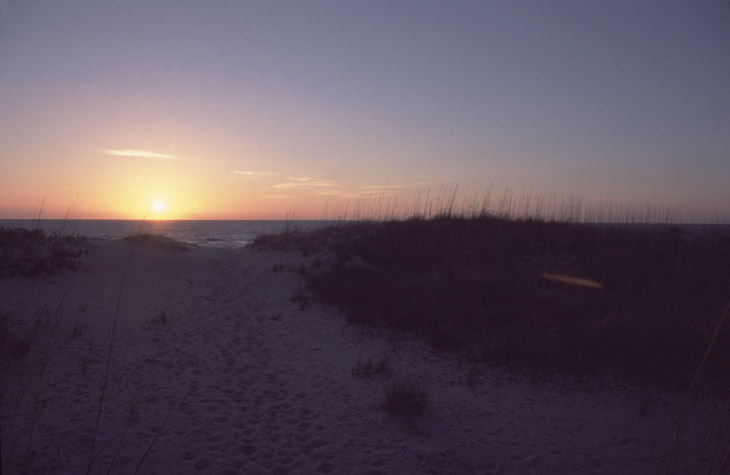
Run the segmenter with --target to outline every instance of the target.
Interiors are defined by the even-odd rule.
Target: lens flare
[[[541,273],[540,276],[546,279],[572,285],[594,288],[603,288],[603,284],[595,281],[579,277],[569,275],[548,273]]]

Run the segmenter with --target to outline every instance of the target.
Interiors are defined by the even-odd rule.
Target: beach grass
[[[382,356],[379,358],[374,358],[370,357],[365,359],[359,359],[353,367],[351,373],[355,376],[368,377],[374,375],[389,375],[392,371],[392,366],[390,358],[387,356]]]
[[[73,270],[77,268],[79,258],[88,253],[88,245],[86,237],[74,236],[68,236],[52,233],[47,233],[40,229],[13,228],[2,226],[0,230],[0,278],[5,277],[23,276],[32,277],[44,274],[49,275],[54,274],[65,268]]]
[[[425,386],[409,379],[399,379],[385,386],[383,393],[382,407],[391,414],[410,417],[422,414],[430,406],[430,392]]]
[[[262,236],[253,243],[256,248],[298,248],[306,257],[317,253],[321,265],[307,269],[305,288],[309,296],[341,308],[352,323],[383,326],[393,330],[420,333],[439,349],[468,349],[482,360],[526,364],[534,368],[617,373],[659,383],[687,386],[715,330],[716,316],[727,302],[730,285],[730,236],[720,231],[693,233],[672,225],[642,226],[600,225],[487,216],[451,217],[446,215],[434,218],[351,223],[308,232],[292,232],[277,236]],[[730,376],[724,361],[730,359],[730,333],[725,329],[705,367],[705,375],[716,380]]]

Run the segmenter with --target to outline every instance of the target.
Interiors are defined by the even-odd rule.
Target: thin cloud
[[[102,150],[106,155],[128,157],[143,158],[148,158],[170,160],[176,160],[179,158],[173,155],[152,152],[143,150],[123,149],[125,150]]]
[[[398,194],[402,193],[407,192],[409,188],[404,185],[363,185],[355,188],[358,192],[360,196],[366,196],[389,195]]]
[[[338,188],[342,186],[330,181],[322,180],[316,177],[289,177],[289,181],[274,185],[273,188],[278,189],[305,188]]]
[[[250,171],[240,170],[236,170],[232,172],[235,175],[253,177],[257,177],[270,176],[275,174],[273,172],[259,171]]]

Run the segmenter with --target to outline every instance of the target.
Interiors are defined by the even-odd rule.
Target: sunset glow
[[[373,6],[368,2],[206,4],[195,2],[110,5],[104,2],[76,0],[69,3],[6,2],[0,5],[0,104],[0,218],[109,218],[140,219],[148,211],[160,219],[240,219],[331,218],[358,213],[425,210],[448,202],[454,189],[458,206],[478,208],[483,200],[511,193],[513,206],[535,206],[535,194],[550,199],[580,196],[591,207],[601,202],[621,212],[626,206],[675,210],[680,221],[715,221],[730,218],[730,144],[725,124],[730,123],[730,95],[728,91],[730,8],[722,2],[606,2],[528,1],[529,5],[488,2],[461,4],[411,2]]]

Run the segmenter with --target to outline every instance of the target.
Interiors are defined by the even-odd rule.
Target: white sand
[[[181,253],[116,241],[95,241],[83,271],[33,279],[0,279],[0,308],[16,332],[30,331],[42,308],[48,306],[52,318],[62,301],[59,323],[50,339],[48,321],[26,356],[17,360],[6,352],[2,362],[2,474],[21,473],[27,463],[31,473],[85,473],[94,431],[116,305],[122,289],[106,394],[97,432],[91,473],[134,473],[141,461],[138,473],[627,473],[663,473],[685,395],[638,388],[610,379],[575,380],[564,375],[541,379],[497,367],[474,368],[452,356],[436,355],[417,340],[346,325],[344,318],[332,308],[313,303],[304,310],[289,299],[301,284],[295,270],[304,260],[295,254],[197,248]],[[409,420],[392,416],[379,407],[385,384],[406,376],[429,386],[433,402],[427,413]],[[678,474],[690,471],[715,414],[712,404],[704,400],[695,405],[682,441]],[[351,371],[358,360],[385,356],[391,357],[392,375],[354,376]],[[128,256],[132,255],[123,288],[122,275]],[[285,272],[272,272],[275,264],[287,265]],[[48,364],[40,377],[44,355]],[[169,321],[160,322],[161,311]]]

